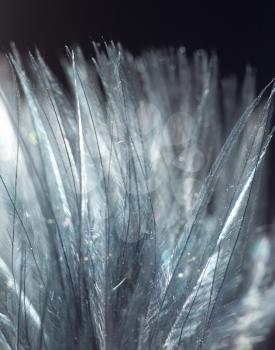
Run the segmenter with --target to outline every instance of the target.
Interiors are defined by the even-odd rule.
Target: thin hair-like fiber
[[[5,69],[0,71],[0,224],[0,350],[7,350],[102,350],[251,349],[264,343],[273,328],[275,319],[275,294],[274,227],[266,225],[267,186],[266,155],[272,136],[271,120],[274,90],[273,81],[255,98],[255,74],[248,68],[240,90],[235,77],[219,79],[217,56],[198,51],[189,59],[184,49],[146,52],[139,57],[133,57],[119,45],[111,44],[102,49],[94,45],[95,59],[86,60],[80,49],[68,49],[62,63],[69,87],[65,89],[48,67],[38,51],[23,60],[15,48],[1,64]]]

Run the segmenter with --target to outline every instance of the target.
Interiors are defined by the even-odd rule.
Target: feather
[[[247,349],[263,343],[275,324],[275,309],[272,302],[275,294],[274,273],[274,229],[256,229],[265,220],[259,208],[263,199],[265,156],[274,131],[270,127],[274,91],[273,81],[255,98],[255,78],[251,69],[247,70],[240,98],[236,100],[237,84],[234,78],[219,80],[217,56],[208,57],[202,50],[189,60],[184,49],[148,52],[134,58],[118,44],[111,43],[102,49],[94,43],[95,58],[86,60],[79,48],[66,48],[67,55],[62,61],[69,89],[65,89],[47,66],[39,52],[22,59],[15,48],[8,56],[10,80],[1,79],[1,120],[0,197],[2,234],[0,241],[0,344],[3,349],[65,350],[76,349],[108,350],[207,349]]]

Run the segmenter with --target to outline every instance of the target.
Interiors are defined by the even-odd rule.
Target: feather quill
[[[67,57],[62,61],[69,88],[67,92],[54,76],[38,51],[23,61],[15,48],[8,58],[11,69],[12,84],[2,79],[1,94],[2,127],[0,131],[1,152],[0,165],[1,220],[2,232],[0,242],[0,344],[3,349],[65,350],[76,349],[108,350],[209,349],[249,349],[265,340],[274,325],[275,311],[272,301],[275,295],[273,251],[275,235],[254,229],[263,220],[258,209],[264,160],[273,132],[270,128],[274,90],[273,81],[254,99],[254,72],[247,70],[239,103],[235,98],[237,84],[235,78],[223,79],[220,89],[217,58],[202,51],[196,52],[192,60],[188,59],[184,49],[148,52],[136,59],[118,45],[112,43],[101,49],[94,44],[95,58],[87,61],[79,48],[67,50]]]

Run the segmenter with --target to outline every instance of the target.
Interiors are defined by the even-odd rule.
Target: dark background
[[[237,2],[222,0],[215,2],[207,0],[200,1],[196,0],[81,0],[0,0],[0,49],[8,50],[10,42],[14,41],[23,52],[37,45],[49,65],[60,78],[64,78],[58,59],[59,55],[64,51],[64,44],[80,44],[87,55],[92,53],[92,41],[112,40],[119,41],[135,55],[147,48],[185,45],[190,56],[194,50],[204,48],[210,53],[214,50],[218,53],[221,75],[237,74],[241,82],[247,63],[257,69],[257,85],[258,91],[275,77],[275,1],[269,3],[263,0],[249,1],[240,0]],[[274,171],[270,179],[270,197],[275,199],[275,144],[274,139],[272,143],[271,167]],[[271,205],[269,216],[273,217],[275,205]]]
[[[125,47],[135,54],[148,47],[163,47],[169,45],[177,46],[183,44],[191,54],[194,49],[203,48],[209,51],[215,49],[219,56],[222,74],[237,73],[241,79],[246,62],[258,69],[258,88],[261,88],[275,76],[275,6],[258,0],[255,6],[252,1],[246,2],[241,0],[235,4],[231,1],[222,1],[217,2],[190,0],[168,0],[164,1],[148,0],[74,0],[0,0],[0,44],[5,50],[12,40],[22,49],[30,48],[35,44],[39,47],[54,70],[58,70],[56,55],[63,48],[64,44],[81,43],[85,50],[89,51],[91,40],[107,40],[121,41]]]
[[[260,0],[247,2],[240,0],[236,5],[231,1],[221,0],[217,3],[206,0],[202,1],[192,0],[168,0],[164,1],[148,0],[81,0],[77,1],[61,0],[0,0],[0,48],[4,51],[8,50],[10,42],[14,41],[23,52],[38,46],[46,60],[56,74],[61,76],[61,69],[58,63],[58,56],[64,49],[64,44],[80,43],[87,54],[91,51],[91,41],[110,40],[119,41],[135,55],[147,48],[185,45],[190,55],[196,49],[202,48],[210,52],[215,50],[219,56],[221,75],[227,75],[234,73],[242,80],[246,63],[256,68],[258,77],[257,86],[258,90],[264,87],[275,75],[275,0],[273,5]],[[275,199],[274,170],[270,177],[270,196]],[[271,350],[275,348],[274,332],[265,348]],[[273,142],[271,160],[273,171],[275,162],[274,141]],[[274,205],[270,205],[270,210],[274,212]]]

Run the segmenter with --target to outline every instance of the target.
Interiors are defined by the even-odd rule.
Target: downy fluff
[[[67,49],[67,56],[62,61],[70,89],[64,88],[53,75],[38,52],[22,60],[16,50],[7,57],[5,76],[1,70],[0,129],[0,218],[1,227],[0,250],[0,350],[83,350],[252,349],[265,341],[275,322],[274,235],[272,226],[265,226],[266,181],[265,156],[272,134],[270,126],[274,90],[272,82],[255,98],[253,72],[248,69],[240,90],[235,77],[219,80],[217,58],[199,50],[189,59],[184,50],[147,52],[135,58],[119,46],[111,44],[102,49],[95,45],[95,59],[86,60],[79,49]]]

